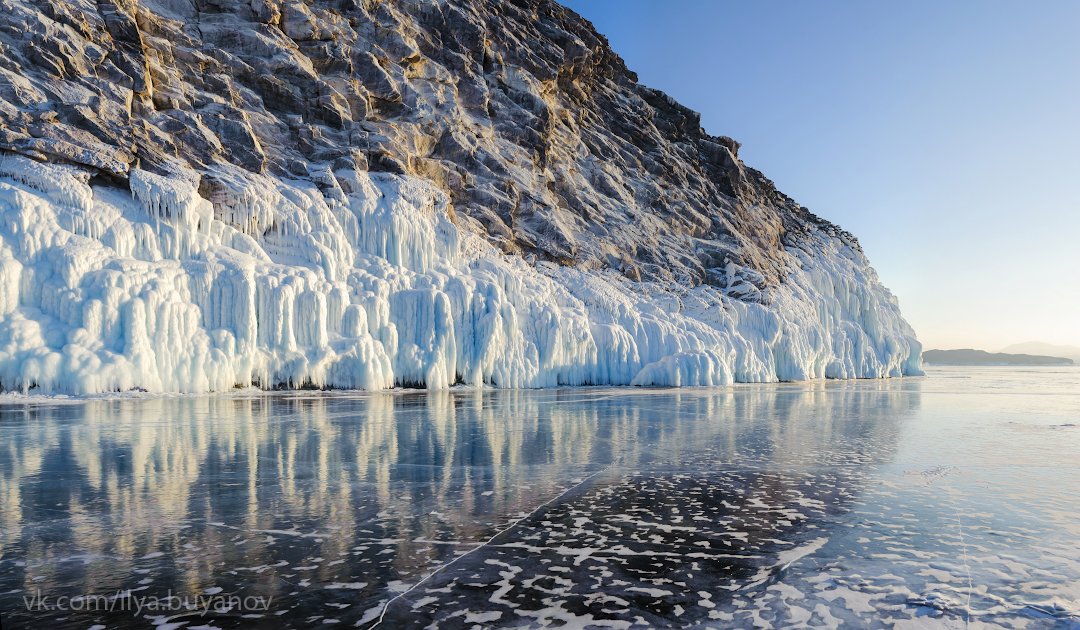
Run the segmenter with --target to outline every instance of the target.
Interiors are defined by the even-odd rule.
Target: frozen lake
[[[1080,368],[935,368],[923,379],[744,386],[704,390],[599,389],[367,394],[306,392],[76,401],[0,398],[0,609],[3,627],[311,627],[324,624],[395,627],[580,626],[962,626],[973,623],[1035,628],[1080,627]]]

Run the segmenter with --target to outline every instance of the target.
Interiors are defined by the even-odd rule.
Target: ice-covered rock
[[[894,376],[919,372],[920,346],[852,236],[802,209],[738,159],[738,143],[702,132],[695,113],[640,84],[586,21],[548,0],[372,2],[240,2],[0,0],[0,388],[80,393],[119,390],[218,391],[240,385],[384,388],[396,385],[448,386],[458,382],[513,387],[597,384],[714,385],[732,382]]]
[[[27,174],[15,173],[17,161],[8,161],[0,188],[0,378],[4,387],[81,393],[135,388],[175,391],[221,390],[245,384],[382,388],[396,384],[445,387],[458,382],[513,387],[595,384],[704,385],[830,377],[883,377],[915,372],[918,349],[891,296],[882,288],[859,252],[820,233],[809,249],[789,252],[802,266],[772,290],[766,303],[739,301],[713,286],[633,281],[612,271],[589,271],[542,262],[532,265],[453,225],[444,194],[426,182],[409,177],[351,172],[354,189],[342,204],[279,181],[277,195],[311,204],[299,211],[321,219],[302,231],[265,234],[256,240],[221,218],[181,180],[131,171],[133,197],[103,185],[75,195],[85,184],[69,169],[26,162]],[[89,209],[71,202],[87,199],[102,226],[79,220]]]

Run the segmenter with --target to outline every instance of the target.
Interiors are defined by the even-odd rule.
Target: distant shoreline
[[[1002,366],[1006,367],[1025,366],[1071,366],[1076,365],[1072,359],[1061,357],[1021,354],[993,353],[980,350],[967,349],[939,350],[935,349],[923,352],[923,364],[929,366]]]
[[[1080,368],[1080,364],[1076,364],[1075,360],[1072,364],[1014,364],[996,363],[974,364],[955,364],[933,363],[924,363],[922,367],[931,369],[938,368],[980,368],[984,367],[989,368],[999,367],[1006,368],[1029,368],[1033,367],[1048,368]]]

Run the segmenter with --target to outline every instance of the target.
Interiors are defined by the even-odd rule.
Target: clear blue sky
[[[711,133],[729,135],[743,143],[741,157],[775,181],[779,188],[816,213],[856,233],[886,285],[898,295],[902,309],[927,347],[974,347],[992,350],[1031,339],[1080,346],[1080,2],[1072,1],[921,0],[907,1],[723,1],[568,0],[565,4],[590,19],[646,85],[661,89],[702,114],[703,127]]]

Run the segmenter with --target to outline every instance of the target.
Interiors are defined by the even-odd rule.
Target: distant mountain
[[[1011,345],[1001,350],[999,352],[1041,355],[1072,358],[1074,362],[1080,363],[1080,347],[1063,345],[1057,345],[1035,341]]]
[[[1074,361],[1069,358],[1023,354],[991,353],[982,350],[966,349],[940,350],[935,349],[923,352],[923,360],[925,364],[932,365],[1021,365],[1028,366],[1051,365],[1073,365]]]

